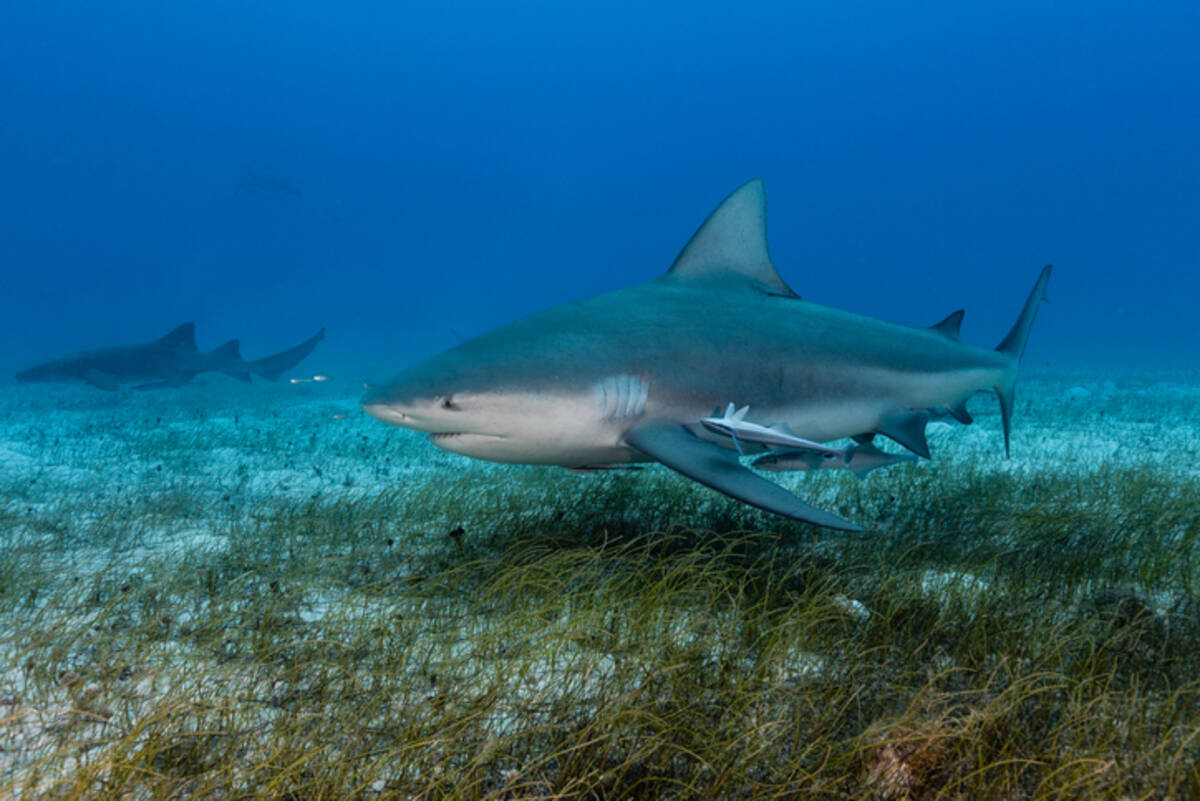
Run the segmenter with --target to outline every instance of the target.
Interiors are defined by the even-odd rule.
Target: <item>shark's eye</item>
[[[441,408],[448,410],[458,410],[459,408],[453,401],[452,396],[443,396],[440,404]]]

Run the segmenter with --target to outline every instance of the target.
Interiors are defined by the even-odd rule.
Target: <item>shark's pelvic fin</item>
[[[690,478],[730,497],[773,513],[816,525],[839,530],[859,531],[863,528],[836,515],[807,504],[783,488],[757,475],[742,465],[732,451],[698,438],[680,424],[663,424],[635,428],[625,436],[627,444],[653,459]]]
[[[1005,443],[1005,452],[1007,458],[1010,454],[1011,416],[1014,403],[1014,387],[1018,366],[1024,353],[1029,333],[1041,302],[1046,300],[1046,290],[1052,271],[1052,265],[1045,265],[1028,297],[1020,315],[1010,331],[997,347],[997,351],[1010,357],[1015,364],[1009,381],[994,387],[999,400]]]
[[[702,279],[732,275],[739,275],[760,291],[792,298],[799,297],[780,277],[771,261],[766,238],[765,194],[762,179],[756,177],[735,190],[712,212],[683,248],[664,277],[668,279]]]
[[[172,379],[145,383],[133,386],[132,389],[139,391],[144,391],[173,388],[177,388],[184,385],[194,377],[194,374],[188,374],[179,376]]]
[[[93,386],[106,391],[116,391],[120,387],[116,377],[111,374],[90,368],[82,371],[81,376],[87,383]]]
[[[965,311],[959,308],[937,324],[930,326],[930,330],[940,334],[955,342],[961,342],[960,330]]]
[[[196,352],[197,348],[194,330],[195,326],[194,322],[189,322],[179,326],[155,342],[155,344],[179,348]]]
[[[913,452],[926,459],[931,457],[925,433],[925,428],[929,418],[926,413],[898,407],[884,416],[876,430],[877,432],[886,436]]]

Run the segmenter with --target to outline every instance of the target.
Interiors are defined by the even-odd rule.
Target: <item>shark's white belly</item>
[[[873,383],[888,387],[886,393],[869,386],[863,391],[826,392],[819,398],[805,397],[803,392],[791,397],[743,386],[701,388],[708,382],[701,380],[691,387],[645,375],[623,374],[600,378],[569,392],[496,394],[480,404],[496,411],[476,421],[482,433],[458,432],[431,435],[432,444],[455,453],[496,462],[577,467],[646,461],[646,456],[625,444],[625,435],[636,426],[657,422],[683,423],[699,437],[728,448],[738,447],[731,439],[705,429],[699,422],[715,408],[730,403],[750,405],[747,420],[765,426],[785,423],[796,435],[824,443],[875,430],[887,414],[899,407],[916,410],[955,403],[993,377],[972,371],[943,376],[880,374]],[[762,452],[763,447],[739,442],[747,453]]]

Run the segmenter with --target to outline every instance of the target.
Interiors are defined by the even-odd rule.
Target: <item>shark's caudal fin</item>
[[[155,344],[179,348],[192,351],[197,351],[194,330],[195,326],[194,322],[189,322],[179,326],[155,342]]]
[[[1046,288],[1052,272],[1052,265],[1045,265],[1029,295],[1020,315],[1010,331],[997,347],[997,351],[1011,358],[1014,363],[1010,379],[1003,384],[994,387],[999,399],[1005,443],[1006,458],[1010,454],[1011,418],[1014,401],[1014,387],[1017,373],[1016,368],[1019,364],[1024,353],[1029,333],[1041,302],[1046,300]]]
[[[259,359],[245,362],[247,368],[253,373],[272,381],[276,381],[283,373],[297,365],[312,352],[325,335],[325,327],[304,342],[294,347],[276,354]]]

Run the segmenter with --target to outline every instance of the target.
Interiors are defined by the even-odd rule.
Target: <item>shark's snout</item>
[[[363,402],[361,406],[369,415],[380,421],[394,425],[403,426],[407,426],[409,419],[404,413],[394,409],[386,404],[382,403],[367,403]]]
[[[24,383],[41,382],[47,382],[62,378],[51,364],[42,364],[22,370],[15,375],[16,381]]]
[[[415,394],[405,386],[386,384],[368,390],[360,400],[360,406],[370,415],[383,422],[407,428],[429,432],[448,430],[446,417],[449,406],[443,406],[439,397],[431,397],[424,393]]]
[[[386,387],[377,387],[369,390],[360,400],[360,406],[371,416],[383,422],[395,425],[408,427],[410,423],[410,418],[392,396]]]

